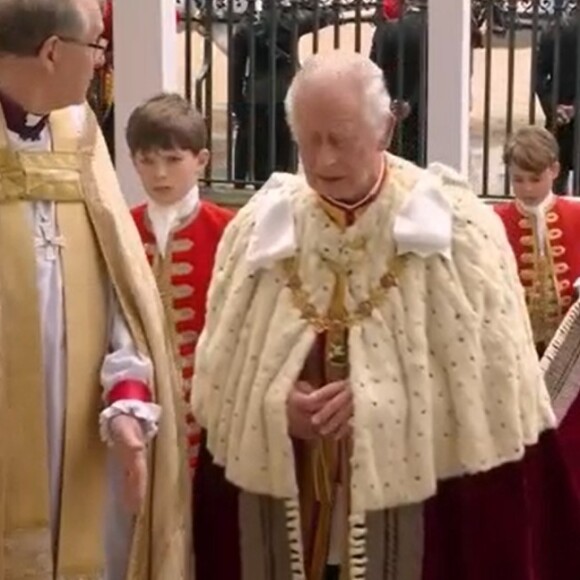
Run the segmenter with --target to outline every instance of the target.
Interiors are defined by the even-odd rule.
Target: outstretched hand
[[[148,473],[145,441],[139,420],[129,415],[118,415],[111,420],[110,428],[114,450],[120,461],[123,472],[124,502],[127,510],[133,514],[138,514],[144,502],[146,493]]]

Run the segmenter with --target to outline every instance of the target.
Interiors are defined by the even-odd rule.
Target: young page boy
[[[503,221],[511,245],[517,260],[520,278],[525,290],[535,340],[539,355],[543,353],[573,301],[580,279],[580,202],[554,195],[552,185],[559,173],[558,144],[550,132],[538,126],[529,126],[521,129],[514,134],[505,146],[504,160],[511,179],[515,200],[495,205],[496,211]]]
[[[133,161],[148,198],[148,202],[132,211],[149,260],[153,268],[166,311],[175,350],[175,355],[182,372],[190,468],[194,474],[200,441],[200,431],[189,409],[190,388],[196,343],[204,325],[206,297],[213,268],[216,249],[225,228],[233,214],[209,202],[200,200],[198,180],[209,159],[206,125],[201,115],[180,95],[162,94],[147,101],[133,112],[128,122],[126,137]]]

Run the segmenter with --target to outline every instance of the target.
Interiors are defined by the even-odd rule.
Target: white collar
[[[551,191],[546,198],[539,204],[534,206],[526,204],[520,201],[518,201],[521,207],[525,212],[533,215],[539,217],[545,214],[547,210],[553,203],[555,196]]]
[[[200,200],[198,186],[194,186],[187,195],[175,203],[170,205],[162,205],[149,198],[147,204],[147,212],[157,244],[160,253],[165,256],[166,249],[170,232],[183,220],[195,212],[199,205]]]
[[[546,252],[547,232],[547,226],[544,218],[547,211],[552,205],[555,199],[555,195],[551,192],[541,203],[535,206],[532,206],[519,202],[524,212],[533,217],[536,223],[536,230],[538,252],[542,256],[544,256]]]
[[[26,126],[33,127],[37,124],[42,121],[43,117],[43,116],[30,113],[29,112],[26,116],[25,123]]]

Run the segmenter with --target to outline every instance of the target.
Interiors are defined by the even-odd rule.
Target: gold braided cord
[[[384,303],[391,288],[397,285],[397,281],[404,267],[405,263],[403,256],[395,256],[389,260],[387,270],[380,279],[378,286],[370,290],[368,298],[358,303],[352,312],[344,310],[341,314],[331,315],[322,315],[311,301],[308,292],[304,289],[302,280],[299,274],[298,267],[299,261],[298,257],[294,256],[283,261],[282,265],[287,278],[286,286],[290,289],[294,306],[301,312],[302,318],[308,321],[319,334],[331,330],[337,330],[351,328],[371,316],[372,312]]]

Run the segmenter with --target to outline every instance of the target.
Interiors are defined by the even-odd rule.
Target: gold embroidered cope
[[[187,574],[188,524],[184,509],[188,493],[182,446],[175,417],[175,383],[164,337],[162,308],[148,267],[94,117],[87,107],[80,129],[71,110],[57,111],[49,117],[52,151],[18,151],[9,145],[5,123],[0,111],[0,334],[0,580],[96,580],[102,578],[105,475],[105,448],[98,436],[98,415],[102,406],[99,374],[108,346],[108,290],[111,281],[139,351],[152,358],[156,373],[152,396],[163,408],[166,420],[161,426],[150,464],[154,485],[150,487],[145,509],[137,519],[127,580],[185,578]],[[29,201],[55,201],[59,236],[45,234],[42,246],[62,260],[66,342],[66,390],[60,512],[56,542],[51,541],[44,372],[34,244],[28,207]]]

